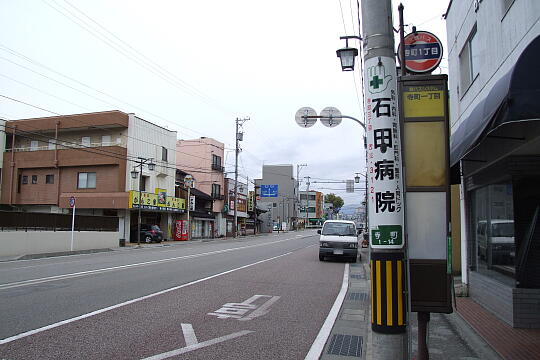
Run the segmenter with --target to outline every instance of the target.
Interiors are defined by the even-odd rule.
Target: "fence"
[[[16,212],[0,211],[0,231],[71,231],[72,221],[72,215],[67,214],[34,213],[22,212]],[[99,231],[118,232],[118,218],[110,216],[97,216],[75,215],[75,231]]]

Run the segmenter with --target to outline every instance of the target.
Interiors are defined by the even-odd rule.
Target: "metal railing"
[[[124,144],[121,142],[114,142],[104,142],[84,144],[66,143],[67,142],[55,144],[57,149],[68,149],[91,148],[101,147],[116,146],[121,146]],[[55,145],[47,144],[47,145],[32,147],[33,146],[11,148],[4,150],[7,152],[12,152],[10,151],[19,152],[39,151],[50,150],[55,150]]]

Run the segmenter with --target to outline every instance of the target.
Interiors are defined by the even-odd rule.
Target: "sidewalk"
[[[457,312],[461,318],[463,318],[503,359],[512,360],[521,360],[540,359],[540,329],[521,329],[513,328],[502,321],[468,297],[458,297],[456,302]]]

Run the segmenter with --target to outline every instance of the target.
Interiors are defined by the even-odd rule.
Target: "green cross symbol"
[[[378,89],[380,84],[381,86],[383,83],[383,79],[379,79],[379,77],[378,76],[374,76],[372,80],[370,82],[370,87],[371,85],[374,89]]]

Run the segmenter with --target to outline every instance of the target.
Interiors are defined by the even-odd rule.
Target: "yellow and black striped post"
[[[406,331],[406,304],[404,292],[404,269],[403,253],[399,252],[371,252],[370,268],[371,270],[371,286],[372,330],[380,333],[393,334],[402,333]]]

